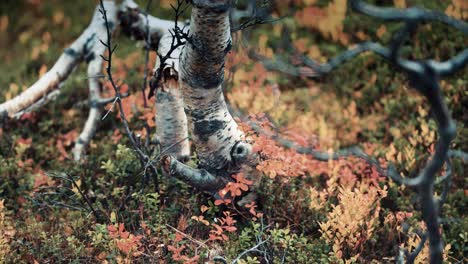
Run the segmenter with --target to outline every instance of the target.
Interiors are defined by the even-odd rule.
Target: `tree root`
[[[198,169],[190,167],[177,160],[177,159],[169,155],[165,155],[160,160],[163,170],[167,175],[175,177],[185,182],[198,189],[210,192],[215,192],[224,187],[229,181],[227,178],[221,177],[210,173],[204,169]]]

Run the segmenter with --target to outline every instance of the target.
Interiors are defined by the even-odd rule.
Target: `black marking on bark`
[[[174,102],[175,100],[175,99],[171,94],[164,92],[158,92],[157,95],[157,102]]]
[[[251,145],[248,144],[242,141],[238,141],[233,147],[231,150],[231,155],[233,162],[239,165],[247,160],[251,152]]]
[[[198,100],[203,100],[206,98],[202,96],[190,96],[191,99]]]
[[[207,72],[201,72],[197,70],[192,69],[187,78],[184,78],[184,82],[188,84],[190,87],[197,88],[212,89],[216,88],[222,84],[224,79],[224,71],[222,67],[218,73],[210,74],[205,73]]]
[[[106,26],[109,27],[110,31],[111,30],[115,27],[115,24],[111,21],[107,21],[107,24],[105,21],[103,24],[105,28]]]
[[[227,126],[226,122],[218,120],[212,120],[208,121],[204,120],[202,121],[194,122],[194,134],[198,136],[202,141],[208,141],[209,137],[213,135],[218,131],[222,129]]]
[[[89,103],[89,107],[92,108],[100,108],[102,106],[102,102],[101,104],[98,100],[90,100]]]
[[[213,39],[206,37],[212,37],[212,34],[205,35],[191,35],[191,41],[189,44],[192,49],[196,52],[195,56],[195,60],[201,63],[214,64],[221,64],[224,62],[225,56],[222,51],[224,50],[223,45],[219,46],[218,45],[218,49],[212,49],[217,46],[213,43]]]
[[[197,122],[204,119],[205,118],[207,114],[206,111],[205,111],[201,109],[195,109],[191,111],[187,108],[184,108],[184,110],[186,113],[186,114],[190,113],[191,118],[192,116],[193,122]]]
[[[95,53],[93,52],[88,52],[90,53],[86,54],[85,59],[86,63],[88,63],[88,64],[93,60],[95,59]]]
[[[93,46],[95,41],[96,33],[92,33],[88,39],[86,41],[83,47],[83,53],[86,54],[91,50]]]
[[[66,48],[64,51],[64,53],[70,56],[75,58],[79,57],[79,53],[75,50],[71,48]]]
[[[226,47],[224,51],[225,54],[228,54],[232,48],[232,41],[233,40],[229,39]]]

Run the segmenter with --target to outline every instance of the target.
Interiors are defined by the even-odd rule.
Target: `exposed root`
[[[169,155],[165,155],[160,160],[162,167],[163,171],[170,176],[175,177],[189,184],[194,187],[204,191],[214,192],[224,187],[229,181],[228,179],[210,174],[209,172],[203,169],[196,169],[188,166],[179,161],[175,158]]]

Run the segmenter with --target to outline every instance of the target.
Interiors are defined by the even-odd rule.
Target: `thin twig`
[[[150,98],[154,95],[156,91],[159,87],[161,82],[164,75],[163,72],[166,66],[168,66],[166,62],[170,59],[174,51],[175,51],[180,47],[184,46],[187,41],[190,41],[189,33],[186,29],[185,23],[181,29],[179,26],[179,19],[185,12],[189,6],[187,3],[184,7],[185,0],[177,0],[176,6],[171,4],[171,7],[174,11],[175,15],[174,24],[174,28],[168,32],[172,35],[171,45],[169,49],[166,54],[158,54],[159,61],[160,63],[159,67],[155,70],[153,80],[150,81],[150,92],[148,96]]]
[[[122,95],[112,76],[112,56],[117,46],[113,46],[111,40],[111,34],[108,22],[105,8],[102,0],[100,0],[100,11],[104,19],[106,25],[107,31],[107,41],[105,42],[101,40],[100,41],[108,50],[108,57],[106,58],[102,56],[103,60],[107,62],[107,66],[106,71],[108,78],[114,90],[115,94],[115,102],[118,107],[120,116],[126,133],[134,149],[142,161],[147,162],[151,159],[141,150],[137,141],[136,141],[130,128],[124,112],[121,97],[122,99]],[[157,169],[153,163],[149,161],[149,165],[155,175],[157,175]],[[155,182],[156,186],[158,186],[158,181],[156,177]]]
[[[142,94],[144,102],[144,107],[146,108],[148,107],[147,102],[146,94],[145,93],[146,87],[148,82],[147,81],[149,69],[148,64],[149,60],[150,42],[151,42],[150,37],[151,37],[149,27],[149,22],[148,13],[149,13],[152,2],[152,0],[149,0],[146,7],[145,14],[146,26],[145,31],[146,29],[145,48],[145,61],[144,76],[142,86]]]
[[[79,186],[71,175],[65,174],[68,179],[70,180],[77,190],[83,199],[89,207],[91,211],[95,217],[97,222],[100,222],[101,218],[100,218],[98,213],[97,212],[94,208],[91,202],[85,194],[81,191],[80,186]]]
[[[443,243],[439,226],[439,217],[441,205],[445,200],[450,187],[451,167],[448,156],[459,155],[465,162],[466,156],[458,152],[449,150],[450,144],[456,133],[455,123],[444,100],[439,83],[439,77],[451,75],[468,65],[468,47],[447,61],[440,62],[432,60],[413,60],[402,58],[400,52],[405,42],[416,28],[418,24],[434,21],[442,22],[459,30],[468,35],[468,24],[439,12],[418,8],[409,8],[405,9],[377,7],[359,0],[351,0],[350,5],[357,12],[387,21],[400,21],[404,23],[403,27],[395,33],[388,48],[374,42],[367,42],[359,44],[324,63],[319,63],[303,55],[299,55],[299,60],[319,76],[326,74],[364,52],[371,51],[379,55],[407,75],[410,86],[420,92],[428,101],[437,123],[439,136],[434,154],[414,178],[402,178],[397,172],[385,174],[398,183],[413,187],[418,191],[419,195],[422,216],[427,228],[427,237],[429,241],[430,253],[430,263],[442,263]],[[330,155],[325,155],[312,150],[299,148],[298,152],[306,153],[318,158],[337,158],[341,156],[354,155],[365,159],[376,165],[375,161],[362,153],[353,149]],[[434,185],[436,181],[436,175],[445,163],[447,167],[446,177],[438,181],[445,181],[442,199],[438,200],[434,198]],[[270,60],[257,55],[257,58],[269,65],[277,66],[275,70],[279,70],[297,76],[301,76],[301,71],[296,67],[285,64],[278,66]],[[410,262],[420,251],[419,247],[412,253],[406,254]],[[294,143],[281,141],[294,148]],[[403,261],[401,254],[397,259]]]
[[[206,246],[206,243],[199,241],[186,234],[174,227],[168,224],[166,224],[166,226],[172,229],[186,238],[195,243],[199,245],[199,246],[203,246],[205,248],[209,248],[207,244]]]

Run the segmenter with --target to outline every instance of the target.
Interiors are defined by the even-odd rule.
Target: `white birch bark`
[[[237,153],[236,147],[243,139],[243,135],[229,112],[223,95],[222,86],[224,78],[224,66],[225,56],[229,52],[231,45],[229,18],[230,0],[194,0],[191,17],[190,28],[190,39],[183,49],[180,64],[180,83],[190,130],[199,160],[200,167],[215,175],[228,175],[236,165],[231,153]]]
[[[59,58],[52,68],[30,87],[12,99],[0,104],[0,115],[6,115],[9,117],[18,117],[27,110],[30,110],[33,105],[42,99],[48,99],[48,94],[59,88],[78,64],[85,56],[93,46],[96,37],[96,29],[102,26],[103,20],[97,6],[90,24],[86,30],[71,44]],[[111,10],[116,14],[116,7],[114,1],[106,1],[104,2],[106,9]]]
[[[106,47],[99,41],[107,42],[107,28],[101,15],[99,20],[99,22],[95,28],[93,39],[89,43],[90,48],[85,56],[88,58],[88,67],[87,72],[89,87],[89,106],[90,108],[88,117],[83,129],[76,142],[73,151],[74,160],[80,160],[82,157],[86,148],[91,140],[101,119],[104,101],[101,97],[100,75],[102,75],[103,58],[101,56],[105,56]],[[112,2],[104,2],[108,21],[111,31],[115,30],[117,23],[117,6]]]
[[[89,25],[84,31],[65,51],[59,58],[52,68],[27,89],[12,99],[0,104],[0,117],[5,116],[12,118],[18,118],[24,113],[29,112],[55,98],[52,94],[58,91],[61,86],[78,64],[84,59],[90,59],[85,56],[91,54],[90,50],[93,49],[94,41],[96,37],[96,31],[102,29],[103,23],[102,16],[99,12],[99,7],[96,7],[93,17]],[[124,31],[130,32],[135,38],[144,39],[146,35],[146,19],[145,15],[141,13],[137,4],[132,0],[125,0],[118,8],[114,1],[104,1],[104,5],[109,14],[112,14],[111,27],[115,28],[117,24],[116,13],[119,8],[119,22],[122,26]],[[150,45],[157,47],[160,37],[175,25],[172,21],[164,20],[148,15],[148,27],[150,34]]]
[[[160,83],[156,93],[156,100],[155,104],[156,110],[156,135],[161,145],[161,151],[167,154],[174,156],[179,160],[186,160],[190,155],[190,149],[188,135],[187,118],[184,111],[184,105],[178,81],[179,75],[179,57],[182,46],[171,52],[171,58],[165,61],[165,65],[162,71],[161,83]],[[168,31],[161,39],[159,44],[158,53],[163,56],[168,53],[171,47],[172,37]],[[159,56],[154,70],[160,68]]]

